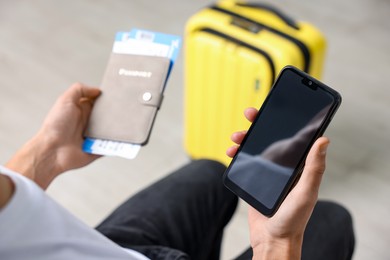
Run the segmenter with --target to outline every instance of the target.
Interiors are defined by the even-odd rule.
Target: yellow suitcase
[[[230,160],[225,154],[226,149],[231,146],[230,135],[235,131],[248,128],[249,124],[243,117],[243,110],[250,105],[259,108],[270,89],[277,74],[285,65],[293,65],[307,72],[317,78],[321,78],[325,47],[325,38],[319,30],[309,23],[295,21],[273,7],[260,4],[249,4],[233,1],[222,1],[217,4],[201,10],[190,18],[186,24],[185,39],[185,79],[184,144],[187,152],[193,159],[204,158],[214,159],[228,165]]]

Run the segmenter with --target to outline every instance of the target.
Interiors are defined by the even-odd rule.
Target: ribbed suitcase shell
[[[315,77],[320,79],[325,49],[325,38],[312,24],[300,22],[296,23],[286,17],[282,17],[274,12],[257,5],[256,7],[243,5],[230,1],[224,1],[216,5],[202,10],[190,18],[186,26],[185,47],[185,125],[184,141],[187,153],[194,159],[203,158],[213,159],[227,164],[231,161],[225,154],[226,149],[231,145],[230,136],[235,131],[247,129],[249,124],[243,117],[243,110],[250,106],[259,108],[267,95],[278,72],[286,65],[293,65],[304,70]]]

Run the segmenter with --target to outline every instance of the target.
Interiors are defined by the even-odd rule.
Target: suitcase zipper
[[[258,22],[246,17],[228,10],[221,8],[217,6],[211,6],[210,9],[227,14],[236,18],[241,19],[247,22],[255,25],[263,29],[265,29],[278,35],[294,43],[301,51],[303,55],[304,59],[304,71],[309,74],[310,62],[310,53],[306,45],[301,41],[287,34],[277,30],[264,24]]]
[[[274,81],[275,79],[275,66],[271,58],[268,53],[256,47],[242,41],[229,35],[227,35],[223,33],[210,28],[202,28],[200,31],[212,34],[225,39],[236,44],[247,48],[259,53],[265,57],[269,64],[271,69],[271,77]]]

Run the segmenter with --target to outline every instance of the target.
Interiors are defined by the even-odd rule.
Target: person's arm
[[[100,95],[100,89],[88,87],[76,82],[61,96],[58,99],[44,121],[43,125],[36,135],[21,148],[9,161],[5,166],[10,169],[23,175],[33,180],[45,190],[53,179],[63,172],[85,166],[94,160],[99,157],[82,152],[83,134],[84,130],[88,121],[94,100]]]
[[[321,137],[315,142],[308,155],[306,161],[305,166],[300,179],[297,184],[291,191],[286,198],[275,215],[270,218],[263,215],[253,208],[249,207],[248,214],[248,218],[250,230],[250,239],[253,250],[253,259],[287,259],[292,260],[301,258],[301,251],[304,231],[317,201],[320,184],[325,168],[326,151],[329,141],[326,137]],[[237,132],[232,135],[232,140],[238,145],[241,143],[246,133],[244,130],[243,132]],[[245,115],[249,121],[253,121],[257,113],[257,109],[252,108],[245,110]],[[238,146],[233,146],[227,150],[227,155],[233,157],[237,151]]]
[[[13,183],[7,176],[0,174],[0,209],[4,207],[10,199],[11,198],[14,191],[14,187]]]

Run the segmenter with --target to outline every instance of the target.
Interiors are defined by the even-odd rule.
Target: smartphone
[[[341,95],[337,92],[314,78],[294,67],[288,65],[280,73],[240,146],[225,173],[223,179],[224,183],[230,190],[264,215],[271,216],[275,213],[288,193],[297,181],[303,169],[306,157],[315,140],[323,134],[341,103]]]

